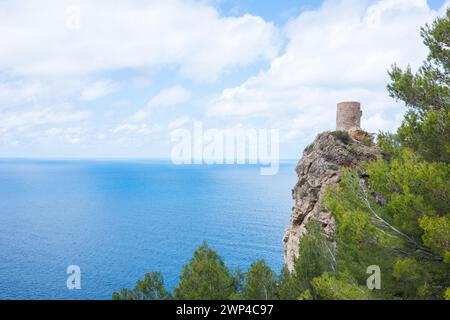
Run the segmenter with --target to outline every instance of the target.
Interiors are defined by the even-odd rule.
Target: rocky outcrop
[[[335,231],[335,223],[333,217],[325,209],[321,204],[321,198],[326,187],[332,185],[336,185],[339,181],[339,175],[341,167],[351,167],[359,169],[363,175],[360,165],[361,161],[375,160],[381,154],[381,150],[368,139],[363,139],[360,141],[351,138],[347,132],[338,131],[334,132],[326,132],[318,135],[313,143],[305,149],[303,156],[297,165],[296,170],[298,177],[298,181],[292,192],[294,203],[289,227],[285,234],[284,241],[284,246],[285,250],[284,255],[286,266],[290,272],[293,270],[294,260],[298,255],[300,238],[306,233],[305,225],[311,219],[317,219],[321,224],[325,232],[328,236],[332,236]],[[352,136],[356,138],[360,136],[360,131],[359,133]]]
[[[360,128],[355,126],[356,127],[351,127],[348,131],[349,136],[354,140],[358,141],[363,142],[367,141],[368,142],[372,141],[372,135],[371,135]]]

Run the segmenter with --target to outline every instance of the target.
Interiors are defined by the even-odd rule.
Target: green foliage
[[[195,300],[218,300],[229,299],[235,292],[235,282],[230,272],[224,263],[221,257],[204,242],[195,252],[193,257],[188,264],[184,266],[180,281],[174,292],[176,299]]]
[[[327,300],[363,300],[368,299],[368,289],[364,287],[348,281],[338,279],[334,276],[330,276],[327,272],[318,277],[314,278],[311,282],[313,287],[320,299]]]
[[[300,282],[294,273],[290,273],[285,267],[281,272],[280,279],[277,294],[278,299],[283,300],[295,300],[300,299],[305,293],[305,289],[306,285]]]
[[[397,226],[417,239],[422,235],[423,229],[420,227],[418,218],[424,215],[429,216],[440,216],[448,213],[448,205],[450,202],[449,166],[444,163],[418,161],[420,159],[408,149],[403,149],[396,158],[389,162],[387,162],[381,159],[367,164],[366,169],[369,176],[369,184],[386,202],[383,213],[386,218]]]
[[[450,215],[446,214],[445,216],[439,217],[422,216],[419,220],[420,227],[422,228],[424,232],[422,237],[423,243],[434,251],[437,254],[443,257],[446,263],[450,263],[448,258],[450,255],[450,238],[449,234],[450,230]]]
[[[445,300],[450,300],[450,288],[447,288],[445,292],[443,297],[444,297]]]
[[[334,215],[337,225],[336,239],[337,245],[337,267],[351,276],[359,285],[363,285],[366,277],[365,268],[370,265],[379,265],[382,271],[383,290],[381,294],[386,298],[442,298],[444,288],[448,287],[450,276],[450,269],[446,259],[450,250],[450,226],[448,209],[450,190],[448,164],[435,162],[420,161],[418,157],[407,148],[401,148],[391,154],[395,155],[389,162],[381,159],[367,163],[365,169],[369,178],[366,185],[355,171],[344,169],[339,187],[328,189],[324,197],[324,204]]]
[[[365,191],[363,182],[356,171],[345,169],[342,174],[341,180],[337,188],[328,188],[323,198],[324,205],[333,215],[336,221],[336,252],[337,268],[339,272],[338,279],[345,273],[346,280],[360,285],[365,285],[368,276],[366,272],[368,266],[377,265],[382,269],[383,288],[388,290],[393,280],[389,274],[393,268],[395,248],[405,241],[390,230],[389,226],[381,217],[382,207]]]
[[[274,299],[276,295],[277,279],[275,274],[266,264],[263,260],[259,260],[253,264],[245,275],[245,283],[243,287],[243,295],[244,299],[251,300],[269,300]]]
[[[328,241],[321,227],[320,222],[311,219],[306,226],[307,234],[302,239],[299,251],[299,255],[295,262],[294,268],[295,278],[305,286],[304,290],[311,289],[310,285],[310,281],[317,276],[325,272],[333,272],[335,269],[335,263],[332,244]]]
[[[374,145],[373,136],[368,134],[363,136],[362,136],[360,140],[361,143],[366,146],[372,146]]]
[[[351,138],[348,133],[349,132],[343,131],[335,131],[329,133],[338,140],[347,145],[351,142]]]
[[[299,255],[294,264],[294,271],[290,274],[285,271],[283,275],[279,290],[280,299],[295,300],[304,297],[307,291],[314,296],[314,289],[311,284],[311,280],[325,272],[334,272],[335,268],[334,248],[323,232],[319,222],[315,220],[310,220],[306,226],[307,232],[303,237],[300,244]]]
[[[384,157],[386,160],[390,160],[393,158],[398,157],[402,149],[400,140],[396,134],[394,134],[387,132],[382,132],[378,134],[377,139],[377,144],[383,151],[385,155]]]
[[[406,258],[399,258],[395,263],[393,271],[393,275],[396,280],[402,285],[403,297],[413,297],[417,295],[421,295],[424,291],[426,281],[424,281],[427,276],[426,270],[425,270],[423,265],[413,257],[408,257]]]
[[[408,68],[404,71],[394,65],[389,74],[392,81],[388,86],[388,91],[392,97],[405,103],[409,110],[402,125],[398,131],[398,136],[403,145],[412,149],[426,161],[439,161],[448,162],[450,158],[449,154],[450,150],[450,79],[449,75],[450,71],[450,7],[444,17],[436,20],[433,24],[422,29],[422,36],[430,51],[427,59],[415,74]]]
[[[363,182],[356,171],[344,170],[339,187],[328,189],[324,197],[324,204],[333,214],[336,220],[337,269],[346,274],[359,285],[364,285],[367,276],[365,272],[369,265],[379,265],[382,271],[383,290],[373,294],[388,298],[441,298],[443,293],[442,289],[448,286],[450,277],[450,269],[444,258],[449,249],[450,233],[448,218],[449,191],[448,186],[448,167],[441,163],[428,163],[417,161],[406,148],[401,157],[388,162],[381,159],[367,164],[366,169],[369,176],[368,185]]]
[[[415,74],[409,67],[404,71],[395,65],[389,73],[392,81],[387,88],[393,98],[403,101],[409,109],[401,126],[396,134],[382,133],[377,138],[378,145],[384,150],[385,158],[363,164],[366,180],[362,179],[357,170],[343,169],[338,187],[328,188],[322,198],[324,207],[333,214],[336,224],[336,231],[332,242],[325,236],[318,221],[312,220],[306,225],[307,231],[300,241],[299,255],[294,264],[294,270],[291,274],[284,269],[279,279],[263,260],[255,262],[244,275],[240,270],[230,272],[218,254],[204,243],[196,250],[189,264],[184,267],[178,286],[173,290],[176,299],[328,299],[337,300],[384,299],[450,299],[450,226],[449,199],[450,103],[449,77],[450,61],[450,8],[445,17],[437,19],[433,24],[422,29],[422,36],[430,51],[427,59]],[[164,287],[162,276],[158,273],[150,273],[132,289],[125,289],[113,294],[113,299],[167,299],[171,297]],[[369,291],[366,285],[368,266],[376,265],[381,269],[382,290]],[[352,142],[347,132],[336,131],[329,133],[347,146]]]
[[[247,299],[274,299],[277,297],[276,293],[278,276],[265,264],[264,260],[260,260],[251,265],[247,273],[243,273],[239,268],[232,272],[226,267],[221,257],[204,242],[203,242],[195,252],[188,265],[185,265],[179,283],[174,290],[175,299],[199,300],[220,299],[230,299],[234,300]],[[174,298],[165,288],[162,275],[158,272],[146,273],[144,280],[137,281],[135,289],[122,289],[118,292],[112,293],[112,300],[165,300]]]
[[[379,213],[382,218],[395,229],[394,236],[403,239],[403,243],[393,247],[395,260],[392,275],[398,283],[397,290],[392,290],[394,295],[404,298],[444,298],[450,282],[450,223],[449,206],[450,200],[449,167],[450,135],[450,87],[450,7],[445,16],[422,29],[422,36],[430,51],[427,59],[415,74],[408,67],[404,72],[395,65],[390,73],[392,82],[387,86],[391,96],[404,102],[409,109],[402,125],[398,130],[396,135],[383,135],[379,137],[379,144],[387,153],[389,162],[381,160],[367,164],[366,169],[369,176],[369,187],[384,203]]]
[[[242,293],[246,278],[245,277],[245,273],[241,271],[239,267],[233,271],[232,274],[233,284],[233,288],[234,292],[232,294],[229,299],[232,300],[239,300],[243,299],[243,293]]]
[[[412,111],[408,112],[403,123],[398,131],[398,136],[404,145],[409,147],[413,150],[425,160],[428,161],[439,161],[448,162],[450,158],[449,154],[450,150],[450,110],[430,110],[426,113],[420,114]]]
[[[387,86],[392,97],[405,102],[407,106],[411,107],[420,111],[426,111],[430,109],[443,109],[448,108],[449,100],[449,85],[450,81],[448,77],[450,69],[450,30],[450,7],[445,16],[436,20],[431,26],[428,25],[420,31],[425,43],[430,50],[426,61],[414,75],[409,67],[405,72],[394,66],[390,73],[393,82]]]
[[[299,296],[298,300],[313,300],[313,296],[310,291],[311,290],[307,290],[305,291]]]
[[[135,289],[121,289],[120,293],[114,292],[111,299],[115,300],[166,300],[171,299],[171,297],[164,285],[163,277],[161,273],[157,272],[153,272],[149,273],[145,273],[145,279],[137,281]]]

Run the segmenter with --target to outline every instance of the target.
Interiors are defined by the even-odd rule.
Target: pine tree
[[[449,162],[450,158],[450,88],[450,8],[448,8],[445,17],[436,20],[431,26],[427,25],[421,32],[425,44],[430,50],[427,59],[415,74],[408,68],[404,71],[395,65],[389,73],[392,81],[387,87],[391,97],[404,102],[409,109],[404,121],[398,132],[398,136],[403,145],[409,147],[425,160]]]
[[[169,292],[165,288],[162,274],[158,272],[153,272],[149,273],[146,273],[143,280],[138,280],[134,289],[123,289],[118,293],[114,292],[112,296],[113,300],[166,300],[171,299]]]
[[[264,260],[259,260],[252,264],[248,271],[245,275],[244,279],[243,294],[244,299],[251,300],[270,300],[275,298],[276,294],[277,278],[275,274],[270,267],[266,264]]]
[[[221,300],[228,299],[235,294],[235,282],[231,273],[225,265],[222,259],[217,252],[208,247],[207,243],[203,242],[201,246],[196,250],[188,265],[184,266],[180,281],[174,291],[176,299],[197,300]]]
[[[307,223],[306,228],[307,232],[301,239],[299,250],[299,254],[294,263],[294,269],[291,274],[285,270],[283,272],[279,289],[279,298],[285,300],[304,299],[308,297],[312,297],[317,298],[315,291],[311,283],[314,278],[319,276],[326,272],[334,273],[336,267],[335,262],[334,249],[332,244],[327,238],[322,229],[318,221],[312,219]]]
[[[395,135],[385,134],[379,136],[378,142],[388,157],[365,164],[368,181],[363,181],[355,170],[343,170],[339,187],[328,189],[324,197],[324,204],[333,214],[336,220],[336,248],[337,273],[333,276],[325,274],[311,281],[320,298],[356,298],[367,277],[366,268],[370,265],[379,265],[382,275],[382,290],[371,292],[366,298],[440,299],[447,298],[450,285],[450,220],[449,205],[450,201],[449,156],[450,137],[449,132],[449,120],[450,8],[445,17],[437,19],[433,24],[422,29],[423,40],[430,50],[429,56],[417,73],[413,74],[409,68],[405,72],[395,66],[390,73],[393,82],[388,87],[391,96],[404,102],[409,109],[404,121]]]

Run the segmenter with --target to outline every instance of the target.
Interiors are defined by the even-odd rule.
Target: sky
[[[169,0],[163,1],[141,0],[126,1],[88,0],[1,0],[0,5],[0,37],[2,41],[0,52],[0,157],[51,158],[169,158],[173,144],[169,133],[178,128],[192,129],[194,121],[201,121],[205,129],[278,129],[280,134],[282,159],[298,159],[304,148],[321,131],[334,130],[336,103],[346,100],[356,100],[362,103],[363,114],[362,127],[369,132],[396,131],[406,110],[403,104],[390,98],[386,90],[389,79],[387,72],[393,63],[416,70],[428,53],[419,35],[419,28],[443,14],[450,0],[288,0],[280,1],[258,0]]]

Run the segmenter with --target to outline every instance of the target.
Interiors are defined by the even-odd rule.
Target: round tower
[[[361,109],[361,105],[359,102],[351,101],[344,102],[338,103],[337,107],[336,122],[336,131],[348,131],[350,128],[355,127],[360,128],[361,122],[362,113]]]

